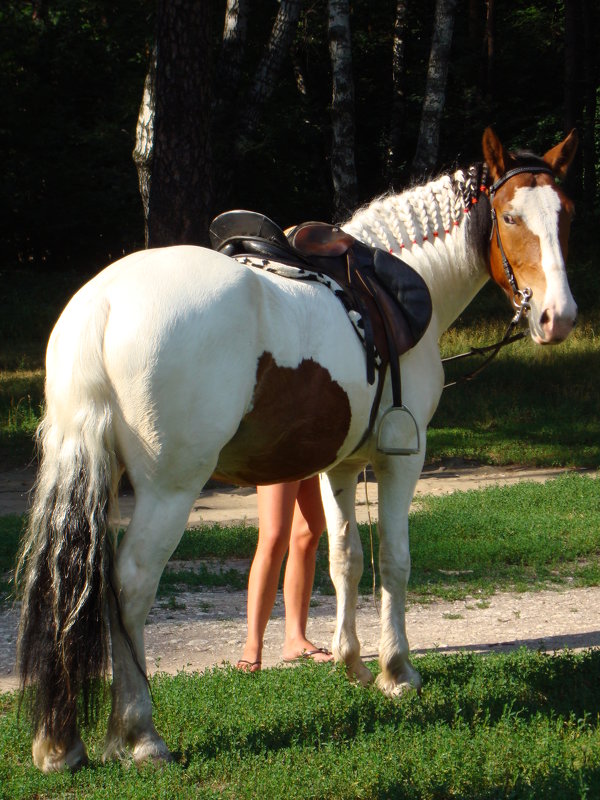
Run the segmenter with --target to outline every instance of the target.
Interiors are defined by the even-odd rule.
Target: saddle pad
[[[332,278],[322,273],[291,265],[248,255],[239,255],[232,257],[240,263],[267,271],[292,280],[313,281],[325,286],[342,302],[352,325],[364,348],[367,349],[365,327],[362,316],[356,309],[349,308],[345,302],[345,293],[340,285],[335,282]],[[375,346],[375,366],[379,368],[382,362],[381,355]]]

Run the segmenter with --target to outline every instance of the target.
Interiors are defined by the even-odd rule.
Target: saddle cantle
[[[399,357],[417,344],[428,327],[432,312],[431,298],[426,283],[414,269],[396,256],[361,242],[338,226],[320,222],[305,222],[290,230],[287,235],[270,218],[252,211],[236,210],[223,213],[212,221],[209,231],[212,248],[235,258],[246,256],[260,260],[253,265],[267,267],[273,262],[299,268],[298,279],[310,279],[311,273],[330,278],[340,289],[335,292],[349,313],[354,311],[361,317],[363,333],[362,338],[367,354],[367,378],[369,383],[375,383],[376,366],[379,376],[378,387],[369,427],[371,431],[379,405],[386,368],[390,367],[394,410],[408,410],[402,405]]]

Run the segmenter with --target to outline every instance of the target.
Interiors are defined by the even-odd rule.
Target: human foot
[[[238,670],[251,673],[257,672],[261,670],[261,661],[249,661],[244,659],[240,659],[237,663],[236,666]]]
[[[333,655],[328,649],[323,647],[317,648],[312,647],[309,649],[304,649],[295,655],[287,657],[284,656],[283,661],[286,663],[290,663],[305,660],[311,660],[317,663],[326,663],[333,660]]]

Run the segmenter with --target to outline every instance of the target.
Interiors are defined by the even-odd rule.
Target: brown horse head
[[[531,291],[529,322],[532,338],[539,344],[557,343],[565,339],[574,325],[577,309],[568,284],[565,268],[573,204],[556,183],[556,178],[564,178],[576,152],[578,140],[575,129],[559,144],[549,150],[541,158],[528,153],[507,151],[491,128],[487,128],[483,136],[483,154],[494,183],[490,190],[493,225],[489,254],[489,268],[493,279],[518,303],[521,296],[518,292]]]

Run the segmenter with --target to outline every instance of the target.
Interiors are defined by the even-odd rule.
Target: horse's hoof
[[[397,698],[405,694],[412,692],[420,693],[421,687],[421,679],[419,673],[412,669],[399,676],[386,676],[383,672],[378,675],[376,679],[376,686],[383,694],[390,698]]]
[[[158,766],[167,763],[173,762],[174,758],[163,740],[158,737],[148,737],[137,742],[132,751],[134,762],[138,764],[149,762],[153,763]]]
[[[361,685],[366,687],[372,683],[374,679],[370,670],[359,660],[359,661],[347,667],[348,675],[351,679],[355,680]]]
[[[127,749],[122,740],[117,737],[107,737],[102,757],[102,762],[105,764],[111,761],[129,761],[131,757]]]
[[[49,773],[68,769],[74,772],[85,766],[89,763],[87,753],[81,738],[77,736],[70,745],[59,744],[50,738],[39,735],[34,738],[32,749],[33,764],[44,773]]]

